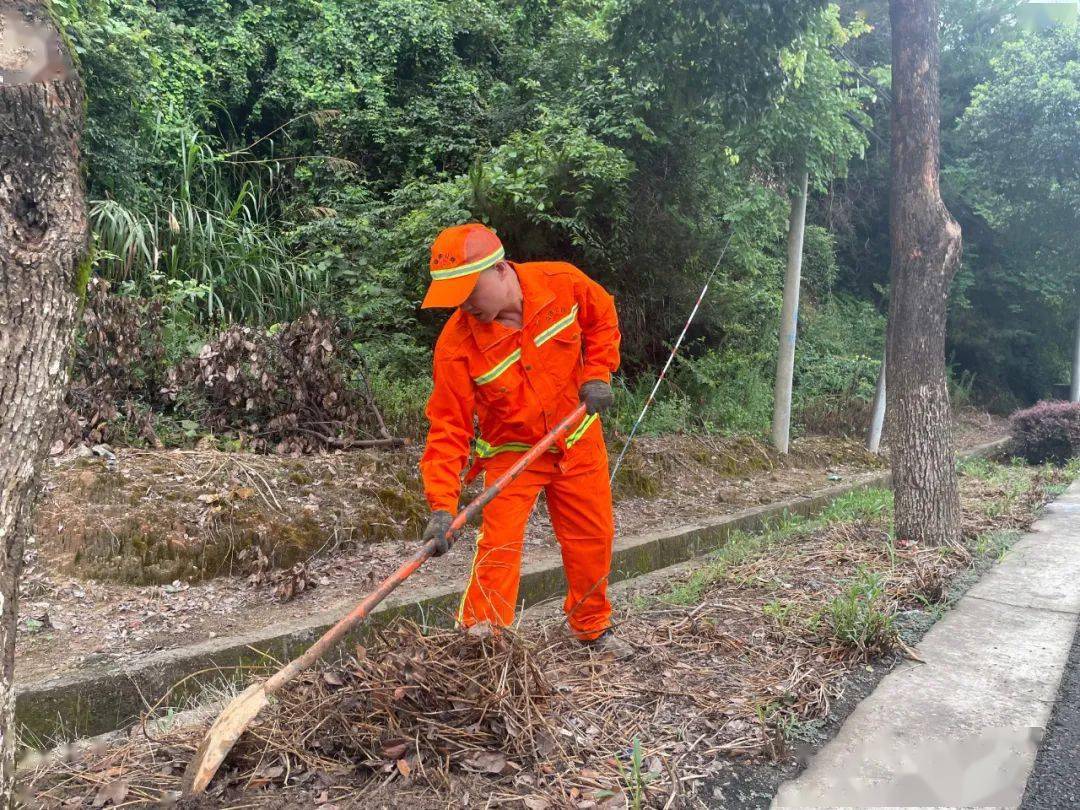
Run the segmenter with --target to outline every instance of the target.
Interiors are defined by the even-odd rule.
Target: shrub
[[[1033,464],[1040,464],[1048,461],[1058,464],[1064,464],[1072,457],[1080,454],[1080,404],[1060,401],[1041,401],[1034,406],[1013,413],[1009,421],[1014,453]]]
[[[884,338],[884,317],[868,302],[837,296],[816,303],[809,300],[800,314],[800,336],[796,351],[794,409],[797,421],[806,432],[848,436],[860,434],[866,429],[880,363],[880,353]]]
[[[772,411],[772,380],[768,368],[771,358],[767,359],[760,353],[747,354],[731,350],[725,351],[710,350],[695,358],[680,359],[679,368],[681,379],[690,399],[691,413],[697,413],[708,430],[730,434],[738,432],[755,433],[767,430],[770,423]]]
[[[195,129],[181,128],[174,132],[161,132],[161,138],[175,137],[182,169],[174,179],[175,189],[151,209],[139,210],[112,199],[93,201],[88,214],[102,252],[101,272],[108,277],[136,284],[142,294],[149,294],[159,274],[176,281],[194,283],[204,288],[205,318],[211,321],[227,318],[262,323],[294,318],[327,291],[326,266],[306,255],[302,245],[291,244],[279,216],[285,197],[275,167],[261,173],[225,171],[231,167]],[[233,159],[247,156],[242,152]]]

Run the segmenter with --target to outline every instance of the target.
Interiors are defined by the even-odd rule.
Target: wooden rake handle
[[[386,578],[347,615],[340,620],[309,648],[266,681],[263,688],[267,694],[274,694],[285,684],[312,665],[369,615],[371,611],[433,555],[437,542],[431,539],[393,573]],[[586,414],[586,406],[581,404],[516,461],[514,465],[488,487],[455,517],[445,536],[450,537],[458,531],[476,514],[534,461],[550,448],[553,444]]]

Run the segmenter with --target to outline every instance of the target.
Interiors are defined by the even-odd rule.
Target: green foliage
[[[639,738],[635,736],[632,741],[627,764],[623,765],[620,759],[615,760],[626,789],[629,807],[639,810],[643,805],[648,785],[660,775],[646,770],[644,766],[644,752]],[[602,797],[610,797],[616,795],[608,791],[600,791],[598,795]]]
[[[763,2],[719,2],[715,0],[673,0],[661,3],[644,0],[623,0],[612,4],[614,23],[612,30],[616,64],[639,86],[663,88],[657,116],[702,104],[713,110],[726,110],[745,120],[786,79],[780,56],[811,22],[825,5],[820,1],[794,4],[771,0]]]
[[[841,22],[839,6],[829,5],[822,13],[811,20],[808,28],[780,57],[788,83],[779,104],[753,128],[745,148],[765,155],[785,155],[792,170],[788,176],[795,183],[798,169],[806,167],[816,189],[825,190],[828,180],[846,174],[849,161],[854,157],[862,157],[867,141],[863,131],[871,122],[863,107],[876,99],[874,89],[865,85],[841,62],[836,59],[831,49],[841,47],[870,30],[864,19],[856,18],[846,26]]]
[[[726,251],[682,358],[656,405],[648,429],[762,430],[767,425],[792,170],[804,157],[818,189],[842,174],[865,147],[863,109],[873,95],[834,51],[868,32],[861,22],[842,23],[836,6],[775,0],[582,0],[373,0],[312,0],[151,4],[146,0],[57,0],[57,8],[85,65],[89,116],[86,142],[99,272],[141,295],[182,295],[198,323],[177,325],[178,333],[206,330],[226,320],[265,325],[292,319],[314,304],[334,315],[378,374],[372,385],[396,429],[418,432],[432,342],[444,315],[418,311],[431,239],[445,226],[478,218],[499,230],[513,259],[562,258],[576,263],[614,292],[620,302],[626,387],[616,422],[626,424],[724,246]],[[811,300],[826,300],[839,273],[829,233],[812,225],[807,232],[806,282]]]
[[[837,498],[825,509],[820,518],[824,523],[849,523],[863,520],[878,521],[891,521],[893,502],[893,493],[890,489],[871,488],[853,491]]]
[[[316,304],[327,283],[323,264],[310,262],[293,248],[274,220],[279,193],[275,166],[261,174],[235,170],[191,129],[176,129],[179,172],[167,196],[149,213],[141,213],[109,198],[91,203],[90,218],[100,253],[100,273],[107,278],[133,284],[140,294],[152,293],[157,275],[190,286],[192,297],[202,298],[208,321],[231,319],[259,323],[292,318]]]
[[[796,383],[799,396],[804,398],[844,395],[867,401],[872,399],[884,341],[885,319],[870,303],[845,297],[835,297],[818,304],[807,302],[801,307],[801,333],[796,356]]]
[[[941,10],[941,156],[943,197],[962,227],[965,256],[952,290],[947,352],[958,378],[964,371],[973,374],[970,396],[1003,414],[1048,394],[1050,385],[1068,379],[1068,341],[1075,315],[1076,268],[1069,258],[1075,251],[1076,213],[1074,182],[1067,180],[1076,162],[1075,70],[1076,28],[1063,27],[1028,35],[1014,23],[1022,0],[943,0]],[[887,294],[889,255],[888,188],[891,95],[889,89],[890,27],[888,3],[883,0],[844,3],[843,20],[862,14],[874,29],[843,47],[843,58],[857,65],[862,79],[877,89],[875,103],[866,107],[873,121],[868,155],[811,208],[811,216],[827,224],[837,238],[838,290],[882,303]]]
[[[643,435],[696,432],[731,434],[736,433],[761,433],[769,426],[772,406],[772,384],[763,361],[733,352],[708,351],[696,357],[677,357],[638,431]],[[644,375],[630,386],[619,377],[615,387],[616,403],[607,423],[624,435],[632,428],[656,380]]]
[[[757,358],[729,350],[725,352],[709,351],[696,358],[682,361],[684,385],[695,413],[702,426],[711,432],[760,432],[765,430],[771,420],[772,400],[772,384],[768,372],[768,364],[759,354]]]
[[[863,569],[846,584],[841,593],[830,600],[824,611],[824,617],[831,631],[837,640],[862,652],[888,643],[895,634],[893,614],[888,605],[884,577],[878,573]]]
[[[975,258],[965,297],[972,304],[958,314],[963,353],[957,359],[971,364],[976,355],[984,358],[986,385],[1015,380],[1011,386],[1028,400],[1045,393],[1051,383],[1067,380],[1067,359],[1080,285],[1080,272],[1071,257],[1080,249],[1080,180],[1075,170],[1080,152],[1080,47],[1075,26],[1058,26],[1041,33],[1024,35],[1004,44],[991,63],[992,73],[972,91],[971,102],[956,127],[964,155],[950,171],[950,179],[977,219],[975,234],[986,234]]]
[[[409,377],[395,377],[379,374],[370,378],[372,394],[390,433],[396,436],[417,436],[422,434],[426,428],[426,419],[424,415],[424,408],[431,391],[432,382],[429,376],[420,374]]]
[[[794,375],[794,408],[799,422],[817,432],[860,435],[866,428],[870,404],[873,398],[884,344],[885,318],[871,303],[839,295],[828,297],[819,302],[808,300],[801,304],[800,340],[796,352]]]
[[[828,300],[832,295],[839,272],[836,255],[835,237],[826,229],[810,222],[805,228],[801,273],[801,287],[804,295],[812,301]]]

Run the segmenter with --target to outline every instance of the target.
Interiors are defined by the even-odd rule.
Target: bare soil
[[[16,679],[25,684],[88,664],[130,662],[144,653],[244,631],[329,609],[359,598],[414,549],[427,511],[416,465],[421,450],[416,446],[393,451],[356,451],[292,458],[215,451],[150,451],[117,449],[99,457],[85,449],[54,459],[45,480],[21,591]],[[796,439],[788,456],[779,456],[765,444],[749,437],[668,436],[637,439],[615,483],[616,529],[623,535],[639,534],[814,491],[885,466],[888,459],[870,455],[855,440],[813,436]],[[470,558],[467,535],[450,554],[412,577],[417,587],[465,579]],[[1002,420],[969,412],[956,421],[956,442],[962,448],[1004,435]],[[527,528],[526,545],[529,558],[558,554],[542,499]]]

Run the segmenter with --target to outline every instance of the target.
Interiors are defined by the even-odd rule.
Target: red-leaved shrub
[[[1080,453],[1080,404],[1061,401],[1041,401],[1032,407],[1012,413],[1009,422],[1014,454],[1021,456],[1031,463],[1041,464],[1048,461],[1061,464]]]

